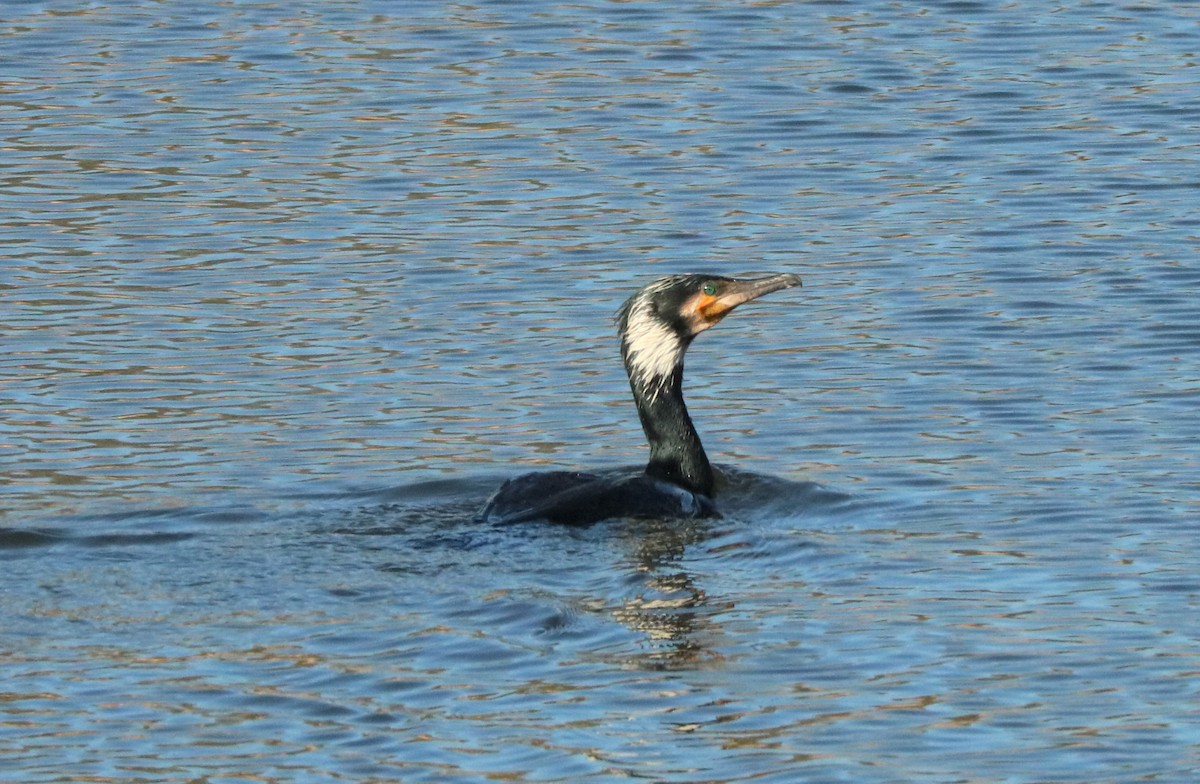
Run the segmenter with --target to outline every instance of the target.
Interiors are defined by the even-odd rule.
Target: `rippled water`
[[[702,781],[1007,782],[1190,781],[1200,770],[1200,524],[1200,289],[1197,150],[1200,146],[1200,11],[1190,3],[481,3],[11,3],[0,17],[0,408],[0,540],[5,612],[0,638],[0,781]],[[689,352],[688,400],[712,456],[738,469],[720,521],[486,528],[471,517],[496,484],[519,470],[635,464],[645,451],[616,351],[610,316],[633,288],[661,273],[797,271],[806,287],[747,306]]]

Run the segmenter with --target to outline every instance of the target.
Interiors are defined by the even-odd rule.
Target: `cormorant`
[[[705,517],[717,515],[712,499],[716,478],[681,396],[685,352],[695,336],[716,324],[738,306],[776,290],[802,285],[800,278],[791,273],[751,279],[736,279],[712,275],[689,274],[664,277],[643,287],[622,305],[616,315],[622,355],[641,423],[650,447],[650,459],[643,472],[632,475],[567,471],[553,471],[528,474],[505,481],[479,514],[482,521],[499,524],[538,520],[570,524],[586,524],[613,517]]]

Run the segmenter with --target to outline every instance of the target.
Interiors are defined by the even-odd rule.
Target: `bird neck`
[[[648,475],[674,484],[696,493],[712,496],[714,481],[713,471],[683,400],[682,389],[682,363],[668,375],[642,379],[631,373],[631,386],[642,426],[650,446],[650,459],[645,471]]]

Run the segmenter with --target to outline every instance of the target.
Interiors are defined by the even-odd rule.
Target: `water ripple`
[[[0,730],[8,773],[24,782],[249,779],[269,781],[696,780],[1043,781],[1183,779],[1197,771],[1195,513],[1199,497],[1196,270],[1194,8],[1183,3],[1041,7],[979,3],[471,5],[340,0],[301,9],[264,3],[134,3],[20,5],[0,20],[7,69],[0,87],[0,295],[0,555],[6,569]],[[708,451],[735,470],[721,520],[692,524],[616,521],[581,530],[477,527],[472,514],[504,477],[524,470],[636,465],[645,449],[611,333],[614,307],[641,281],[684,269],[797,271],[806,281],[798,301],[763,301],[699,339],[689,352],[687,398]]]

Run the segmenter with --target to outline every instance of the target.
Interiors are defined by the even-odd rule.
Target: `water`
[[[0,18],[0,239],[0,538],[5,614],[0,633],[0,781],[608,781],[1015,782],[1188,781],[1200,770],[1200,585],[1195,554],[1200,503],[1200,314],[1195,150],[1200,141],[1199,11],[1186,3],[582,3],[174,3],[11,3]],[[517,471],[636,464],[645,451],[617,357],[610,316],[631,289],[659,274],[694,270],[799,272],[806,286],[750,305],[698,340],[688,356],[688,400],[711,455],[743,472],[718,521],[485,528],[470,520],[492,488]]]

